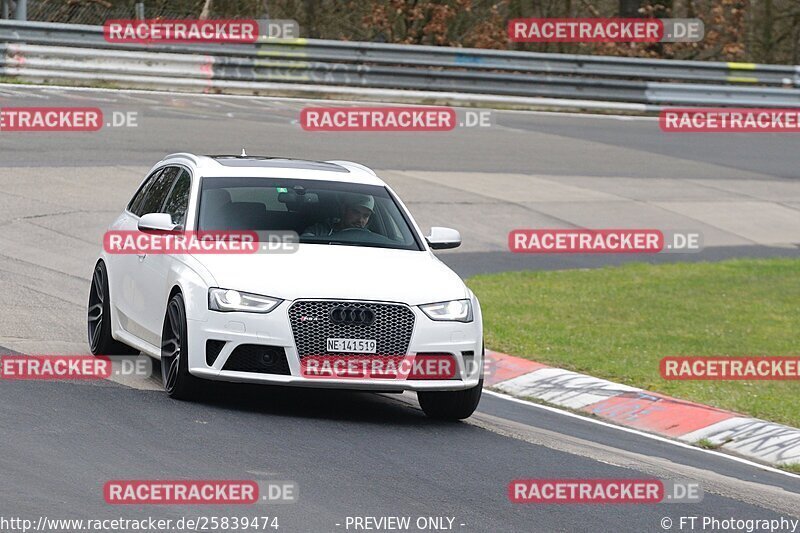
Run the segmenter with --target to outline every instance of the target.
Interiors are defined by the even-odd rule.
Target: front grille
[[[284,349],[281,347],[262,345],[244,344],[236,347],[231,354],[224,365],[222,370],[271,374],[290,375],[290,371]]]
[[[326,339],[331,338],[370,339],[376,340],[376,355],[406,355],[413,331],[415,317],[413,311],[405,305],[350,301],[297,301],[289,309],[290,322],[299,356],[314,355],[323,355],[327,353]],[[369,324],[333,323],[331,319],[331,310],[342,307],[348,310],[365,308],[374,313],[374,320]]]

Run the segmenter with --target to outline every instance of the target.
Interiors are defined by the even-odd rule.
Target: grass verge
[[[467,282],[481,301],[488,348],[638,387],[794,426],[800,428],[800,381],[664,381],[659,374],[659,359],[671,355],[714,356],[800,355],[800,259],[739,259],[713,263],[633,264],[589,270],[518,272],[475,276]]]
[[[800,463],[788,463],[790,464],[785,464],[779,465],[779,468],[786,471],[794,473],[800,474]]]

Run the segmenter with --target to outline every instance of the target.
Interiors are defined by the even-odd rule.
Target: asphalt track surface
[[[669,261],[751,256],[797,256],[800,199],[795,138],[781,135],[664,136],[652,120],[548,114],[495,112],[492,128],[456,130],[447,134],[310,134],[297,125],[299,110],[309,102],[0,86],[0,107],[82,105],[139,113],[138,128],[107,128],[94,134],[0,134],[0,330],[0,352],[43,353],[86,353],[84,306],[91,271],[103,230],[129,198],[149,166],[171,151],[270,154],[317,159],[351,159],[373,166],[400,193],[422,225],[449,225],[462,229],[464,248],[440,256],[463,275],[504,270],[603,266],[629,260]],[[171,402],[157,389],[158,376],[126,382],[1,382],[0,392],[0,517],[82,518],[277,515],[282,531],[344,531],[346,516],[451,516],[458,531],[663,531],[661,520],[670,516],[677,532],[680,516],[750,519],[800,516],[800,479],[710,453],[486,394],[477,413],[468,422],[444,424],[426,419],[412,396],[218,385],[202,403]],[[545,226],[638,227],[700,230],[707,241],[703,252],[639,257],[520,256],[508,253],[504,243],[509,228]],[[298,482],[299,503],[232,508],[183,506],[113,507],[104,503],[101,488],[108,479],[278,479]],[[702,503],[642,505],[519,505],[508,502],[507,483],[518,478],[615,478],[695,479],[707,490]]]

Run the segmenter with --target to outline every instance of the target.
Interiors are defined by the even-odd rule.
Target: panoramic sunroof
[[[236,167],[250,167],[281,168],[289,168],[305,170],[314,170],[338,172],[349,172],[347,169],[337,164],[325,162],[272,157],[259,156],[212,155],[208,156],[225,166]]]

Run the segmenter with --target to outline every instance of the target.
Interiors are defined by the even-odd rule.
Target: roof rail
[[[350,161],[344,160],[327,160],[326,163],[336,164],[342,166],[348,167],[353,167],[368,173],[369,174],[378,177],[374,170],[362,164]]]
[[[178,153],[173,153],[168,155],[164,157],[164,161],[165,160],[173,158],[182,157],[188,159],[197,164],[199,161],[195,155],[191,153],[185,152],[180,152]]]

